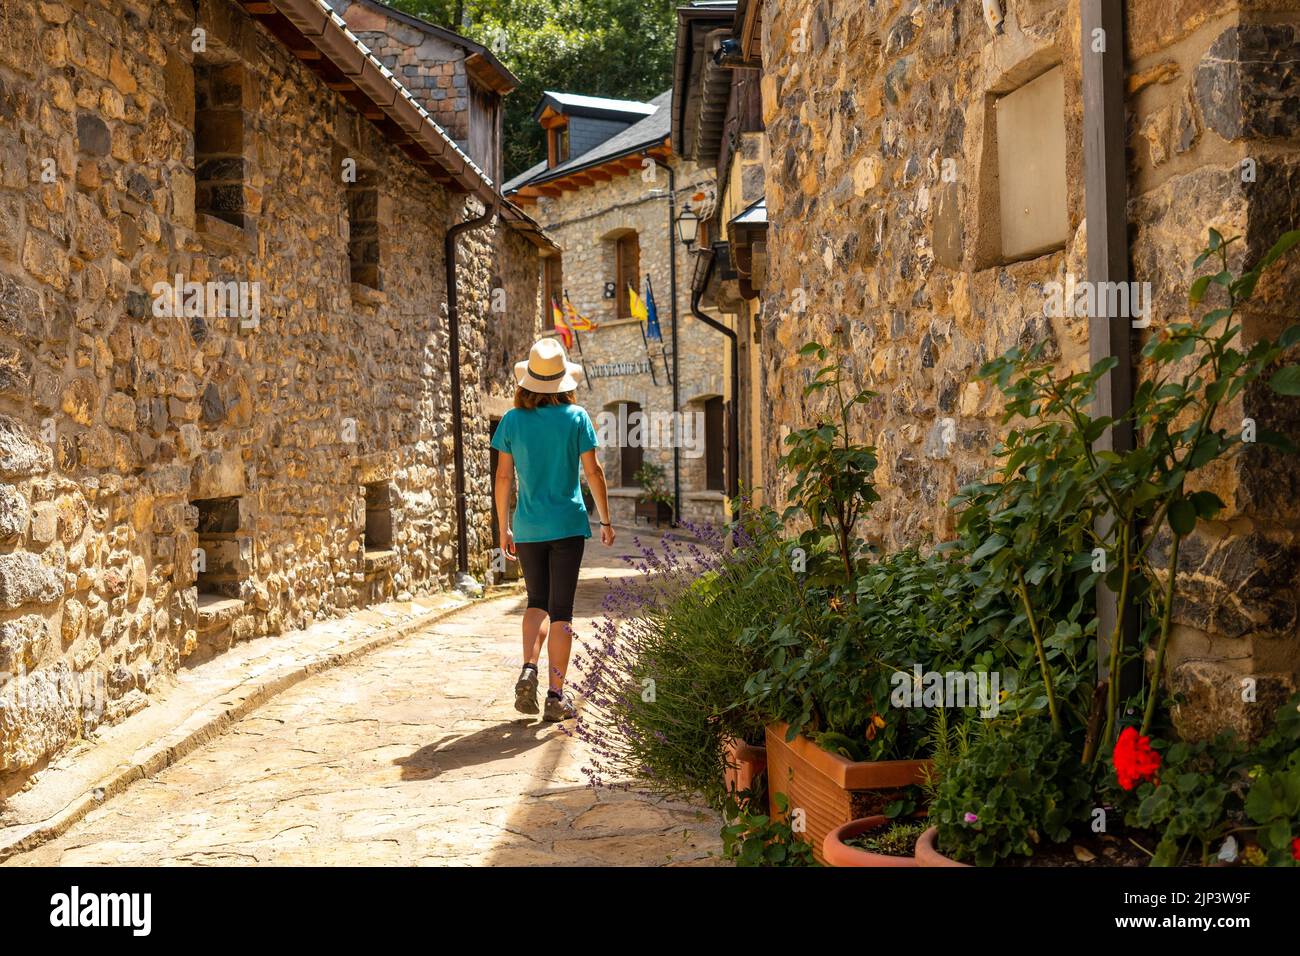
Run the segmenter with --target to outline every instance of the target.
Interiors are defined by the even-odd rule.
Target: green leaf
[[[1203,519],[1212,519],[1224,508],[1224,504],[1218,496],[1208,491],[1198,491],[1191,494],[1188,499],[1195,511],[1196,516]]]
[[[1283,234],[1259,262],[1255,271],[1262,272],[1300,242],[1300,230],[1293,230]]]
[[[1198,278],[1193,282],[1189,292],[1189,304],[1193,306],[1198,304],[1202,301],[1205,292],[1213,277],[1209,275],[1205,275]]]
[[[975,552],[971,556],[971,561],[974,563],[981,561],[1000,550],[1007,544],[1007,539],[1003,536],[999,534],[993,534],[985,540]]]
[[[1290,396],[1300,396],[1300,366],[1286,366],[1276,372],[1269,380],[1269,387],[1278,394]]]
[[[1181,536],[1188,535],[1195,529],[1197,514],[1193,505],[1188,499],[1180,498],[1170,505],[1168,513],[1168,519],[1171,527],[1175,533]]]

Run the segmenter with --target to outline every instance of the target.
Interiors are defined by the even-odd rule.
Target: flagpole
[[[653,357],[649,351],[646,329],[647,319],[638,318],[638,323],[641,333],[650,373],[652,378],[652,384],[657,387],[657,378],[655,374]],[[629,284],[628,291],[635,296],[636,294],[635,290]]]
[[[674,383],[671,371],[669,368],[666,352],[666,347],[664,346],[661,333],[659,341],[661,348],[661,357],[664,363],[666,376],[670,385]],[[653,288],[651,276],[647,272],[646,279],[648,293],[653,299]]]
[[[580,356],[583,360],[584,373],[583,377],[590,391],[595,391],[591,383],[590,378],[585,369],[585,357],[578,329],[574,327],[570,326]],[[561,290],[565,303],[570,302],[566,290]]]

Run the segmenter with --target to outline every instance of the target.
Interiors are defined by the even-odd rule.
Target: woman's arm
[[[499,547],[508,560],[516,559],[512,533],[510,527],[510,499],[514,475],[513,457],[510,453],[499,452],[494,484],[494,491],[498,523],[498,533]]]
[[[610,521],[606,478],[595,449],[583,453],[581,457],[582,466],[597,509],[601,526],[601,542],[611,546],[616,538]]]

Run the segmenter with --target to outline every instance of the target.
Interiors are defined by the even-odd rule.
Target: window
[[[641,406],[634,402],[621,402],[614,407],[618,416],[619,466],[618,487],[635,487],[637,483],[635,477],[643,463],[643,440],[631,441],[630,437],[639,436],[644,425],[640,420]]]
[[[1036,256],[1063,246],[1068,238],[1065,112],[1063,70],[1058,66],[993,101],[996,114],[996,144],[1001,256],[1004,262]]]
[[[617,316],[621,318],[631,317],[631,307],[628,289],[636,289],[640,295],[639,239],[635,231],[615,239],[615,269]]]
[[[563,306],[563,285],[562,260],[560,254],[556,254],[543,259],[543,293],[545,297],[544,308],[544,329],[554,329],[554,322],[553,303]]]
[[[196,564],[196,585],[198,594],[232,598],[238,597],[245,562],[242,561],[239,534],[239,497],[225,497],[193,500],[190,504],[198,510],[197,530],[199,553]]]
[[[392,549],[391,487],[389,481],[380,481],[364,485],[365,509],[364,549],[368,551]]]
[[[377,175],[373,170],[357,170],[356,182],[347,185],[347,205],[349,228],[349,248],[350,282],[381,290]]]
[[[200,62],[195,65],[195,213],[208,215],[240,227],[245,225],[244,185],[245,181],[243,89],[243,71],[239,64],[212,64]]]
[[[548,128],[548,168],[553,168],[569,160],[570,146],[570,139],[567,121]]]
[[[705,488],[711,491],[726,491],[724,456],[725,447],[724,402],[721,397],[714,397],[704,401],[704,417],[705,463],[706,467]]]

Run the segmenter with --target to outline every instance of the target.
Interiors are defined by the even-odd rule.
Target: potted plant
[[[950,583],[949,562],[907,551],[873,560],[857,533],[860,518],[878,497],[871,481],[876,462],[873,448],[853,442],[849,434],[850,411],[875,397],[868,390],[851,394],[846,387],[843,352],[813,342],[800,352],[823,363],[804,393],[809,397],[822,392],[831,399],[828,419],[790,434],[781,466],[793,476],[788,505],[779,523],[802,522],[806,530],[785,546],[785,561],[766,570],[774,586],[797,595],[777,617],[748,626],[740,640],[762,663],[746,684],[747,703],[770,717],[766,730],[769,794],[785,793],[793,811],[800,813],[801,834],[821,860],[828,834],[853,820],[878,814],[900,800],[905,789],[925,780],[929,763],[920,746],[930,717],[923,708],[897,706],[894,692],[900,675],[910,681],[914,665],[930,666],[937,657],[932,635],[962,630],[967,612]]]
[[[673,521],[673,496],[665,489],[665,469],[660,465],[650,462],[644,462],[634,475],[634,479],[642,489],[642,494],[637,498],[635,513],[637,519],[644,518],[658,526]]]
[[[907,817],[891,819],[883,814],[854,820],[831,831],[823,841],[822,856],[827,865],[835,867],[861,867],[884,868],[916,866],[915,848],[917,840],[927,828],[925,821]]]
[[[1244,351],[1237,349],[1241,328],[1233,318],[1268,266],[1300,241],[1300,232],[1286,234],[1253,268],[1236,276],[1229,267],[1227,242],[1214,230],[1195,267],[1217,259],[1217,270],[1194,281],[1189,300],[1196,307],[1210,288],[1221,287],[1227,304],[1188,322],[1174,323],[1151,337],[1142,351],[1145,373],[1123,418],[1094,417],[1089,409],[1098,384],[1115,364],[1110,358],[1083,372],[1063,375],[1038,350],[1014,350],[986,365],[980,376],[994,380],[1006,398],[1006,422],[1018,420],[997,451],[1003,462],[988,481],[965,487],[956,500],[962,559],[984,593],[979,602],[1010,597],[1016,615],[1005,619],[1001,642],[1020,653],[1020,684],[1001,719],[982,727],[955,758],[944,761],[930,813],[936,827],[917,842],[920,866],[954,859],[985,865],[1023,862],[1046,852],[1091,863],[1114,851],[1113,838],[1089,841],[1099,792],[1110,793],[1111,811],[1122,807],[1130,790],[1143,789],[1146,798],[1120,816],[1141,830],[1127,841],[1144,848],[1147,857],[1111,863],[1175,862],[1192,842],[1201,842],[1203,861],[1231,804],[1227,791],[1199,778],[1188,747],[1172,745],[1165,756],[1177,774],[1160,774],[1162,743],[1151,737],[1168,704],[1161,687],[1178,588],[1180,543],[1224,507],[1216,495],[1192,484],[1201,468],[1244,450],[1252,440],[1287,448],[1288,440],[1260,429],[1255,439],[1218,423],[1224,410],[1300,340],[1300,327],[1289,328],[1277,342],[1260,339]],[[1099,636],[1093,609],[1095,587],[1102,581],[1117,598],[1118,612],[1108,633]],[[1095,440],[1112,427],[1123,427],[1142,437],[1130,451],[1097,451]],[[1281,395],[1300,395],[1300,368],[1286,367],[1273,373],[1268,384]],[[1134,691],[1125,690],[1126,668],[1150,667]],[[1107,648],[1105,673],[1097,679],[1098,636]],[[1135,643],[1122,624],[1127,619],[1139,619],[1139,639]],[[1290,771],[1274,762],[1271,770],[1284,776]],[[1268,831],[1275,844],[1283,827]]]
[[[728,791],[742,792],[753,790],[757,779],[767,768],[766,746],[750,743],[739,737],[728,735],[723,738],[724,770],[724,785]]]

